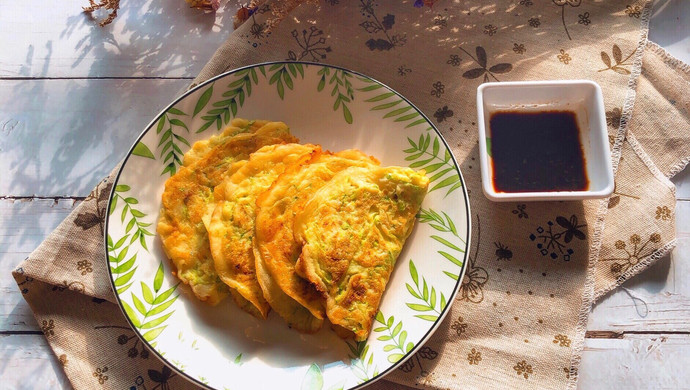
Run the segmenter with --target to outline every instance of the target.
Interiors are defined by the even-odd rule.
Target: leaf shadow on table
[[[172,101],[197,73],[232,29],[233,2],[226,3],[226,10],[217,17],[191,8],[182,0],[136,1],[124,3],[121,14],[112,25],[101,28],[89,16],[77,11],[69,17],[64,32],[46,42],[46,57],[41,59],[42,69],[31,70],[35,49],[33,45],[27,48],[27,64],[20,73],[40,79],[11,81],[5,100],[21,109],[4,125],[0,140],[0,153],[4,154],[2,163],[8,167],[10,174],[0,181],[0,194],[14,196],[85,196],[124,156],[138,135],[161,108]],[[78,78],[51,78],[55,71],[51,66],[52,46],[59,40],[69,40],[72,34],[85,36],[75,46],[73,68],[83,68],[82,61],[89,64],[89,72]]]
[[[233,2],[226,3],[224,12],[217,16],[190,8],[183,0],[164,0],[143,2],[123,2],[120,16],[112,24],[102,28],[86,14],[77,12],[68,18],[67,26],[56,40],[69,40],[72,34],[84,34],[83,29],[91,29],[75,46],[74,69],[85,61],[91,66],[83,78],[32,80],[14,83],[9,101],[23,109],[24,117],[13,118],[13,131],[1,140],[0,151],[13,149],[7,163],[13,177],[10,182],[0,183],[3,194],[18,196],[85,196],[124,156],[138,135],[161,108],[172,101],[197,73],[232,29]],[[38,77],[49,77],[52,41],[46,41],[47,54]],[[29,46],[26,61],[31,64],[35,47]],[[32,69],[26,68],[25,72],[28,76]],[[128,77],[120,77],[124,70]]]
[[[8,92],[11,101],[26,108],[24,117],[12,118],[19,122],[15,129],[0,140],[0,147],[6,155],[3,162],[10,174],[0,181],[3,194],[18,196],[60,196],[85,197],[97,183],[108,174],[125,155],[138,135],[153,118],[158,110],[170,101],[187,82],[186,80],[35,80],[30,82],[16,82]]]
[[[94,18],[101,16],[97,13],[91,16],[83,13],[76,13],[68,18],[65,30],[60,34],[60,38],[67,38],[76,31],[90,27],[90,31],[74,46],[76,56],[71,68],[77,68],[83,60],[92,61],[88,77],[108,77],[114,74],[121,77],[194,78],[204,64],[232,30],[234,10],[238,7],[233,1],[226,3],[222,11],[216,15],[189,7],[183,0],[165,0],[159,1],[137,0],[122,3],[119,15],[112,24],[100,28]]]

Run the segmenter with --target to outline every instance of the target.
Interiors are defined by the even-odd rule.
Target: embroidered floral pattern
[[[243,11],[242,19],[248,20],[250,16],[252,20],[249,29],[249,33],[243,36],[248,39],[248,42],[255,48],[261,45],[260,40],[263,40],[271,35],[270,27],[268,23],[264,22],[258,22],[256,19],[256,15],[266,13],[270,9],[268,5],[263,5],[258,7],[243,8],[247,11]],[[254,42],[250,41],[254,40]]]
[[[460,336],[467,331],[468,324],[463,321],[463,317],[458,317],[458,319],[451,325],[451,329],[455,330],[458,336]]]
[[[579,14],[578,17],[579,18],[578,23],[586,26],[590,24],[591,24],[590,15],[590,13],[588,12],[583,13],[585,14]]]
[[[487,282],[489,277],[487,272],[484,268],[476,266],[475,264],[481,241],[481,231],[479,218],[477,215],[477,245],[474,256],[468,256],[469,265],[461,282],[460,289],[460,296],[458,300],[466,301],[474,303],[479,303],[484,300],[483,287]]]
[[[606,68],[597,70],[598,72],[602,72],[607,70],[611,70],[617,73],[625,75],[629,75],[631,71],[625,67],[633,64],[626,62],[631,58],[635,52],[633,49],[630,54],[624,59],[622,57],[622,51],[618,45],[614,44],[612,47],[612,54],[614,62],[612,64],[611,58],[606,52],[602,51],[600,54],[602,62],[606,65]]]
[[[434,114],[434,116],[439,123],[444,121],[449,118],[451,118],[454,114],[452,110],[448,109],[448,106],[444,106],[441,108],[437,109],[437,110]]]
[[[561,62],[567,65],[568,64],[569,64],[572,59],[568,53],[563,49],[560,49],[560,54],[556,56],[559,60]]]
[[[41,328],[43,332],[46,337],[53,336],[55,335],[54,331],[55,325],[54,327],[54,322],[51,318],[50,320],[42,320]]]
[[[483,32],[488,35],[491,36],[495,35],[498,29],[494,26],[491,24],[487,25],[485,25],[484,28]]]
[[[460,65],[461,60],[459,56],[460,55],[450,55],[449,59],[446,63],[451,65],[452,66],[456,67]]]
[[[93,272],[92,264],[90,261],[86,260],[82,260],[77,262],[77,269],[78,271],[82,271],[81,274],[82,276],[87,274]]]
[[[581,240],[586,240],[586,235],[581,229],[587,224],[578,224],[578,216],[572,215],[569,220],[561,216],[556,217],[556,222],[561,227],[555,227],[553,221],[548,221],[546,229],[540,226],[536,230],[537,234],[530,234],[529,239],[537,242],[537,247],[543,256],[549,255],[554,261],[560,253],[565,261],[569,261],[571,256],[575,251],[567,246],[574,238]]]
[[[458,48],[467,55],[480,66],[463,73],[462,78],[475,79],[483,76],[485,82],[489,82],[489,75],[496,81],[500,81],[494,74],[501,74],[510,72],[513,68],[511,63],[500,63],[487,68],[488,64],[487,59],[487,54],[485,50],[482,46],[478,46],[475,48],[476,58],[471,54],[461,47]]]
[[[659,220],[667,221],[671,219],[671,210],[666,206],[657,206],[655,219]]]
[[[659,233],[655,233],[650,235],[648,239],[642,244],[642,238],[637,234],[630,235],[629,242],[632,246],[630,249],[624,240],[616,240],[614,244],[615,249],[622,253],[617,257],[605,258],[601,261],[613,261],[610,268],[612,273],[617,276],[624,273],[633,266],[637,264],[645,258],[651,255],[657,248],[647,248],[650,243],[655,244],[661,242],[661,237]]]
[[[317,62],[326,58],[327,53],[331,53],[331,47],[326,45],[326,37],[322,35],[324,34],[323,31],[312,25],[309,30],[303,29],[301,33],[294,29],[291,34],[301,49],[300,54],[297,54],[291,50],[288,53],[288,60],[295,61],[303,60],[305,57],[309,60]]]
[[[406,372],[411,372],[418,365],[420,369],[419,374],[420,377],[425,378],[431,373],[425,369],[422,364],[422,359],[431,361],[437,358],[438,354],[435,350],[427,346],[425,346],[418,351],[414,356],[414,359],[410,358],[400,368],[401,371]]]
[[[517,204],[515,210],[512,210],[512,214],[517,215],[519,219],[523,218],[528,219],[529,217],[525,210],[526,210],[526,204]]]
[[[402,66],[399,66],[397,72],[399,76],[403,76],[403,77],[412,72],[412,69],[408,68],[404,65],[400,65]]]
[[[571,341],[567,336],[562,334],[557,334],[559,335],[554,336],[553,344],[558,344],[562,347],[570,347],[571,345]]]
[[[366,46],[371,50],[388,51],[395,47],[404,45],[406,42],[406,35],[397,34],[393,35],[389,34],[395,22],[395,16],[391,14],[387,14],[380,21],[373,8],[377,5],[374,0],[360,0],[360,9],[362,16],[367,17],[365,21],[359,24],[367,33],[378,35],[382,33],[385,38],[370,39],[366,42]]]
[[[432,85],[433,89],[432,88],[431,94],[432,96],[439,97],[443,94],[445,89],[445,85],[440,81],[437,81]]]
[[[625,12],[629,17],[640,18],[642,9],[639,5],[627,5],[626,8]]]
[[[522,376],[526,379],[528,379],[529,375],[533,373],[532,365],[528,364],[525,360],[522,361],[517,363],[513,368],[517,373],[517,375],[521,375]]]
[[[105,366],[102,368],[97,368],[92,374],[92,376],[97,378],[98,382],[102,385],[108,380],[108,376],[104,373],[108,372],[108,368],[109,367]]]
[[[523,44],[514,43],[513,49],[512,50],[517,54],[524,54],[526,51],[525,45]]]
[[[538,28],[541,24],[540,19],[537,17],[533,17],[528,20],[528,22],[531,27]]]
[[[481,353],[474,348],[472,348],[467,358],[469,365],[478,365],[481,360],[482,360]]]
[[[150,354],[146,346],[140,340],[137,336],[133,334],[129,337],[127,334],[121,333],[116,339],[117,344],[122,345],[127,345],[132,340],[134,340],[134,345],[127,350],[127,356],[133,359],[134,358],[139,357],[142,359],[148,359]],[[104,325],[106,326],[97,326],[93,329],[102,329],[115,328],[124,330],[131,333],[131,329],[127,327],[113,325],[113,326]]]

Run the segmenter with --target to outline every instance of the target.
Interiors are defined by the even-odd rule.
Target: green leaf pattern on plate
[[[429,192],[447,187],[446,196],[462,186],[459,174],[452,160],[451,153],[444,147],[442,151],[441,144],[438,137],[434,136],[432,141],[431,133],[426,134],[421,134],[417,142],[408,137],[407,140],[411,147],[403,151],[408,155],[404,159],[410,162],[409,167],[417,169],[424,169],[429,178],[431,187]]]
[[[113,279],[113,282],[116,288],[117,293],[121,294],[129,288],[133,282],[130,282],[137,268],[135,264],[138,253],[134,253],[131,257],[127,258],[130,245],[125,244],[130,235],[125,235],[116,242],[112,239],[110,235],[107,235],[107,244],[109,264]]]
[[[343,117],[348,124],[353,124],[353,119],[352,114],[346,103],[354,101],[354,90],[350,79],[354,76],[350,73],[341,69],[332,69],[328,67],[322,67],[317,73],[320,77],[317,87],[317,91],[321,92],[325,87],[327,82],[330,89],[330,95],[336,98],[332,110],[337,111],[340,107],[343,113]]]
[[[155,274],[152,287],[141,281],[141,293],[139,296],[132,292],[130,293],[132,306],[124,300],[121,300],[122,305],[132,323],[139,331],[142,336],[146,341],[150,342],[157,338],[167,326],[165,322],[174,314],[175,310],[169,310],[170,306],[176,301],[179,295],[173,295],[177,287],[177,285],[171,287],[161,292],[162,283],[164,276],[164,269],[162,261]]]
[[[160,118],[156,127],[156,132],[159,136],[159,140],[157,148],[160,148],[159,157],[163,159],[165,166],[160,175],[168,174],[171,176],[175,174],[178,168],[182,163],[183,152],[180,145],[183,144],[190,148],[190,144],[186,138],[181,135],[181,131],[183,130],[189,133],[188,127],[180,118],[188,115],[178,109],[171,107]]]
[[[297,80],[298,72],[302,79],[304,78],[303,64],[283,63],[278,63],[271,66],[267,71],[272,74],[269,79],[269,85],[276,85],[277,92],[281,100],[284,100],[285,88],[286,87],[291,90],[294,88],[293,77]]]
[[[259,66],[238,71],[234,74],[234,78],[227,86],[227,90],[223,92],[221,100],[213,102],[210,109],[206,111],[205,115],[200,118],[205,122],[195,133],[200,133],[206,130],[214,124],[216,125],[216,130],[220,131],[224,125],[226,125],[237,115],[238,109],[244,105],[246,98],[250,97],[252,93],[252,87],[258,85],[259,79],[257,69],[265,76],[266,74],[263,66]],[[195,109],[199,108],[199,113],[207,104],[206,98],[202,95]],[[209,91],[209,101],[213,91],[214,82],[204,94]],[[198,107],[202,104],[202,108]]]
[[[146,214],[133,207],[139,203],[136,198],[123,196],[123,194],[131,190],[130,185],[118,184],[115,188],[109,207],[109,215],[113,215],[119,202],[125,203],[120,215],[120,222],[124,224],[128,215],[131,217],[128,221],[125,228],[125,233],[129,233],[132,229],[136,228],[128,244],[130,244],[137,240],[138,240],[143,248],[148,251],[145,237],[154,235],[146,229],[152,224],[141,221],[141,218],[146,217]]]
[[[300,390],[321,390],[324,384],[322,372],[320,368],[317,364],[311,364],[304,377],[301,386]]]
[[[387,358],[389,362],[394,363],[398,361],[414,348],[414,344],[410,342],[405,343],[407,339],[407,331],[403,330],[403,324],[400,320],[396,325],[394,316],[390,316],[387,320],[380,310],[375,317],[377,323],[384,325],[374,328],[374,332],[387,332],[376,339],[382,341],[390,341],[391,343],[385,345],[383,349],[384,352],[390,352]]]
[[[147,145],[140,141],[135,146],[132,151],[132,155],[153,159],[155,160],[156,158],[152,151],[150,149]]]
[[[374,363],[374,353],[369,351],[369,346],[366,341],[356,342],[352,341],[348,341],[347,344],[350,351],[350,366],[352,371],[358,379],[358,384],[366,382],[379,375],[378,367]]]
[[[436,290],[433,286],[429,289],[426,279],[422,276],[422,286],[420,289],[419,277],[417,269],[412,260],[409,261],[409,271],[415,286],[406,283],[406,287],[409,293],[415,298],[423,302],[424,303],[405,303],[409,308],[417,312],[421,312],[426,314],[418,314],[414,316],[427,321],[436,321],[444,309],[447,303],[446,299],[443,293],[440,293],[440,299],[438,299]],[[439,305],[437,309],[437,301]]]
[[[368,78],[362,77],[358,77],[358,79],[371,85],[357,89],[358,91],[375,93],[374,96],[365,100],[365,102],[376,104],[369,110],[374,111],[381,111],[383,113],[383,118],[393,118],[394,122],[408,122],[404,128],[408,128],[427,123],[426,119],[413,107],[398,95],[390,91],[383,86]],[[432,126],[428,126],[425,130],[431,130]]]
[[[421,223],[427,223],[436,230],[443,233],[450,233],[460,242],[459,246],[438,235],[431,235],[430,237],[453,251],[465,254],[466,242],[459,235],[455,225],[450,217],[444,211],[442,216],[432,209],[421,209],[418,217]],[[445,251],[438,251],[438,253],[458,267],[458,272],[462,269],[463,261],[450,253]],[[455,280],[459,278],[458,274],[447,271],[443,271],[444,274]]]

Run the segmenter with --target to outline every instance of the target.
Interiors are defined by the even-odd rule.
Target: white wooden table
[[[88,0],[50,0],[34,3],[0,0],[0,389],[46,389],[71,387],[10,274],[11,270],[26,257],[124,155],[133,140],[157,112],[193,78],[232,29],[232,17],[241,0],[229,0],[215,16],[189,9],[182,0],[122,0],[118,19],[108,28],[100,28],[79,10]],[[579,385],[580,389],[621,388],[690,388],[690,282],[690,231],[690,168],[676,177],[678,246],[673,253],[596,305],[590,317]],[[690,64],[690,0],[657,0],[650,28],[650,38]]]

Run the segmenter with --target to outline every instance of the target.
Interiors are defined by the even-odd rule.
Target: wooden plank
[[[12,270],[37,247],[60,222],[71,212],[76,205],[74,201],[69,199],[57,200],[43,199],[16,201],[4,199],[0,201],[0,297],[0,333],[35,331],[40,330],[28,305],[23,298],[21,292],[11,274]]]
[[[649,28],[649,39],[663,47],[670,52],[677,58],[687,63],[690,63],[690,36],[686,27],[690,24],[690,3],[686,0],[656,0],[654,6]]]
[[[670,255],[661,259],[649,269],[624,284],[624,289],[619,288],[603,299],[594,307],[589,319],[588,329],[618,332],[622,330],[648,332],[677,331],[690,331],[690,284],[685,283],[690,272],[690,201],[679,201],[676,206],[677,230],[678,241],[677,246]]]
[[[682,200],[690,200],[690,169],[686,167],[685,169],[672,178],[672,182],[676,185],[676,195],[677,199]]]
[[[4,389],[34,389],[38,390],[49,389],[72,389],[71,385],[66,377],[59,361],[53,353],[43,335],[0,335],[0,374],[0,386]]]
[[[690,335],[660,334],[662,335],[626,335],[620,339],[586,339],[579,374],[578,389],[690,389],[690,371],[686,369],[690,359]]]
[[[0,80],[0,130],[0,196],[85,196],[122,159],[140,133],[162,108],[174,100],[180,90],[188,84],[188,80],[163,80],[141,79],[119,80],[41,80],[19,81]]]
[[[88,5],[88,0],[50,0],[42,2],[39,6],[27,10],[25,2],[4,2],[0,18],[0,47],[4,48],[0,61],[0,77],[194,77],[226,38],[233,29],[233,16],[242,1],[236,0],[226,1],[216,15],[189,8],[183,0],[123,0],[117,17],[111,25],[101,28],[82,11],[82,7]],[[100,19],[106,15],[108,11],[100,11],[93,14]]]

